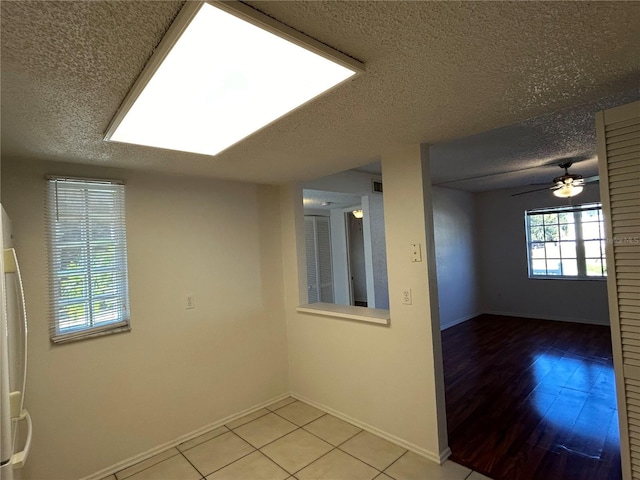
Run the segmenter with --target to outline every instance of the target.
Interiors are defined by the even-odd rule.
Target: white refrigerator
[[[19,264],[13,247],[11,223],[3,207],[2,210],[1,237],[3,255],[0,255],[0,269],[3,273],[0,277],[0,480],[16,480],[20,478],[20,471],[26,460],[31,443],[32,427],[30,415],[24,407],[27,363],[27,326],[26,311]]]

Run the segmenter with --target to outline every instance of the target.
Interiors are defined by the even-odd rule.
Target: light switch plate
[[[421,250],[421,246],[419,243],[415,243],[410,245],[411,249],[411,262],[421,262],[422,260]]]

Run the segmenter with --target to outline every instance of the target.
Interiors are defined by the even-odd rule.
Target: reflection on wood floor
[[[482,315],[442,332],[449,442],[453,460],[498,480],[551,479],[619,480],[621,475],[617,413],[610,333],[609,327],[489,315]]]

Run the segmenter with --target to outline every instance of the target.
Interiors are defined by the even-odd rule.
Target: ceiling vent
[[[383,185],[381,181],[372,180],[372,190],[374,193],[378,193],[382,194],[383,192]]]

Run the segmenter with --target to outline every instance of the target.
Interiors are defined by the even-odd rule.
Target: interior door
[[[622,467],[623,479],[628,480],[640,478],[640,101],[598,113],[596,119],[601,200],[605,219],[606,233],[607,282],[619,418]]]
[[[329,217],[315,216],[305,216],[305,250],[307,270],[308,300],[309,303],[315,303],[319,302],[330,303],[334,303],[334,291],[332,266],[330,221]]]

